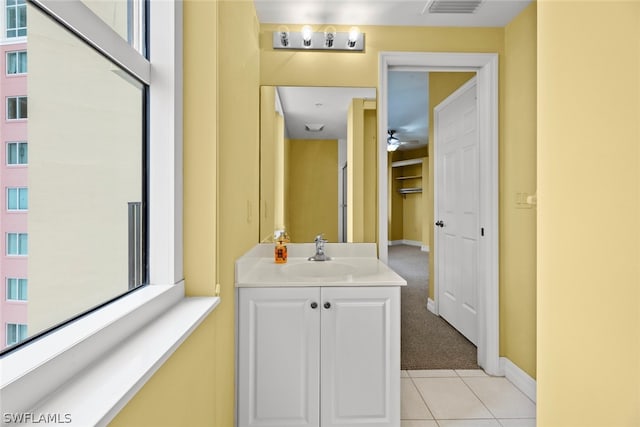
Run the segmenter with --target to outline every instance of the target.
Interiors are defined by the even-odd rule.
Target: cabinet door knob
[[[310,305],[312,309],[316,309],[318,306],[317,302],[312,302]]]
[[[329,309],[331,307],[331,303],[329,302],[325,302],[324,304],[324,308],[327,309]]]

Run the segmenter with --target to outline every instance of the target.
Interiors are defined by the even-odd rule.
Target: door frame
[[[476,72],[478,105],[480,192],[479,226],[485,230],[479,242],[478,273],[478,314],[479,320],[478,343],[478,363],[489,375],[502,375],[499,360],[499,244],[498,216],[499,212],[498,163],[498,53],[444,53],[422,52],[381,52],[379,56],[378,129],[379,150],[378,165],[378,227],[379,257],[383,262],[388,263],[388,168],[386,144],[388,88],[388,74],[389,70],[404,71],[449,71]],[[432,251],[437,249],[434,241]]]

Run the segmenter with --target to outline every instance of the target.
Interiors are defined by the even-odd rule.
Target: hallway
[[[444,369],[477,369],[477,348],[444,320],[427,310],[428,280],[429,275],[428,264],[428,253],[421,251],[419,247],[403,245],[389,247],[389,266],[407,281],[407,286],[402,288],[401,293],[401,369],[405,370]]]

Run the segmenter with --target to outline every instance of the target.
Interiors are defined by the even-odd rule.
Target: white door
[[[397,427],[400,419],[400,358],[400,318],[400,287],[352,287],[346,288],[326,287],[322,289],[321,376],[321,411],[322,427],[355,426]]]
[[[435,223],[436,243],[435,262],[437,285],[438,311],[440,315],[477,346],[478,328],[478,239],[480,235],[479,224],[479,158],[478,153],[479,141],[476,78],[473,78],[436,107],[434,111],[435,189]]]
[[[256,426],[269,427],[293,426],[319,427],[320,322],[319,288],[240,288],[239,293],[239,314],[238,427]]]

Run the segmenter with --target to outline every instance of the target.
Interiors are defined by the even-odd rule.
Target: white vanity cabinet
[[[268,427],[301,426],[331,427],[336,426],[400,426],[400,288],[396,286],[288,286],[284,287],[238,287],[238,427],[257,426]]]

